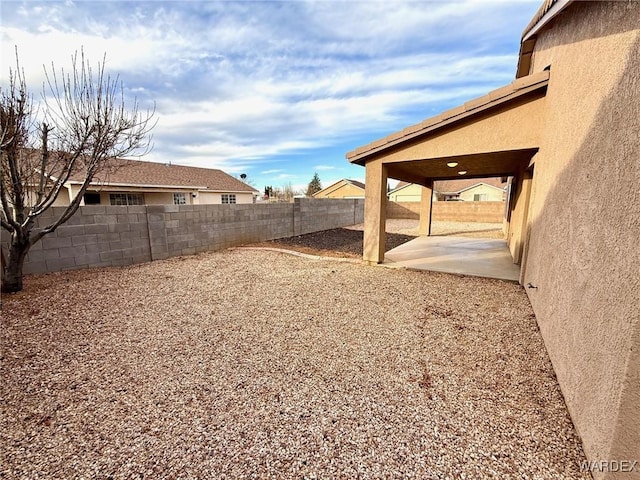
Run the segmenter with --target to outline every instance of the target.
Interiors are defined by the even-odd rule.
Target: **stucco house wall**
[[[503,200],[503,191],[494,187],[484,184],[479,184],[461,192],[459,198],[465,201],[474,201],[474,195],[486,195],[486,198],[477,201],[498,201],[498,202]]]
[[[323,198],[346,199],[351,199],[364,198],[365,194],[364,189],[357,185],[355,185],[346,180],[341,180],[321,190],[312,196],[315,198]]]
[[[528,220],[530,226],[523,267],[523,285],[531,284],[527,291],[570,412],[590,460],[640,460],[640,252],[638,241],[640,234],[640,141],[640,2],[574,2],[554,20],[552,28],[538,32],[530,73],[549,68],[551,73],[546,99],[546,118],[539,151],[536,155]],[[634,473],[612,474],[612,478],[640,478],[639,470]],[[597,472],[596,478],[608,476]]]
[[[196,198],[193,203],[200,204],[222,204],[222,193],[216,192],[199,192]],[[236,195],[236,204],[250,204],[254,203],[253,198],[254,198],[253,194],[245,192],[229,192]]]
[[[339,188],[327,194],[324,198],[364,198],[364,192],[362,189],[350,184],[345,184]]]
[[[409,184],[404,187],[397,190],[392,191],[389,195],[389,200],[395,202],[420,202],[422,193],[422,186],[417,184]]]
[[[100,191],[100,205],[110,205],[110,193],[125,193],[144,194],[144,205],[169,205],[174,204],[173,193],[183,193],[185,196],[186,204],[222,204],[222,193],[214,192],[198,192],[187,190],[166,191],[162,192],[145,190],[137,190],[133,188],[123,188],[116,190]],[[253,203],[253,194],[246,192],[229,192],[236,195],[236,204],[249,204]],[[64,192],[61,195],[62,199],[59,198],[54,206],[64,206],[69,204],[68,193]]]
[[[173,194],[172,192],[144,192],[145,205],[155,205],[172,204],[174,203]],[[191,200],[191,196],[190,192],[179,192],[181,193],[185,193],[185,199],[188,204],[192,203]],[[106,194],[106,202],[103,203],[105,205],[110,205],[109,194]],[[142,193],[140,192],[131,192],[134,193]]]

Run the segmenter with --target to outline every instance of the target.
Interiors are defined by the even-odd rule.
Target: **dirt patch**
[[[364,224],[359,224],[348,227],[332,229],[324,231],[252,244],[246,246],[288,249],[313,255],[335,257],[362,258],[363,252]],[[461,236],[476,238],[504,238],[502,231],[502,224],[459,222],[432,222],[432,235]],[[418,220],[394,219],[388,219],[386,223],[386,232],[385,251],[388,251],[413,239],[418,236]]]
[[[253,244],[249,246],[258,246],[274,248],[282,248],[315,255],[354,258],[361,258],[363,253],[363,231],[359,229],[347,228],[338,228],[319,232]],[[392,233],[386,233],[386,247],[387,251],[411,240],[417,236]]]

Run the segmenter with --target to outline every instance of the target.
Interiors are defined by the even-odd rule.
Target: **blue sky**
[[[144,160],[222,169],[236,176],[244,172],[260,191],[265,185],[282,186],[290,182],[296,189],[304,189],[317,170],[324,187],[342,178],[364,179],[364,168],[348,164],[345,153],[514,80],[521,33],[541,4],[541,0],[481,1],[341,1],[337,0],[124,2],[116,1],[17,2],[2,0],[0,33],[2,53],[0,83],[5,86],[16,45],[31,90],[39,93],[43,79],[43,64],[69,68],[73,52],[82,48],[93,63],[106,56],[108,72],[121,76],[127,96],[136,97],[143,108],[155,104],[159,122],[153,132],[154,149]]]

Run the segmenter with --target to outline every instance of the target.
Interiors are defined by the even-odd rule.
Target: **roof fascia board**
[[[482,185],[493,188],[499,191],[502,191],[503,189],[499,187],[496,187],[492,185],[482,182],[478,182],[478,183],[462,189],[456,192],[457,193],[461,193],[463,192],[479,186]]]
[[[320,194],[328,194],[336,190],[342,186],[344,186],[339,184],[343,183],[343,181],[345,185],[348,182],[344,179],[342,179],[330,185],[312,195],[314,196],[314,197]]]
[[[175,189],[198,190],[204,190],[208,188],[205,186],[188,186],[168,185],[146,184],[141,184],[106,182],[92,182],[88,185],[92,186],[96,186],[108,188],[109,187],[124,187],[147,188],[156,188]],[[71,181],[67,183],[75,185],[82,185],[83,182]]]
[[[347,179],[344,180],[350,185],[354,187],[359,189],[364,190],[363,188],[358,185],[354,184],[351,180]]]
[[[249,194],[259,194],[259,192],[258,191],[254,191],[242,190],[243,191],[235,190],[219,190],[221,189],[216,190],[200,189],[197,191],[207,193],[232,193],[236,194],[240,193]]]
[[[354,155],[348,159],[350,163],[363,165],[362,159],[390,148],[422,136],[426,134],[440,129],[456,123],[460,121],[474,116],[478,114],[495,108],[525,95],[547,87],[549,80],[548,71],[544,79],[484,104],[450,117],[432,125],[420,129],[370,149]]]
[[[412,185],[415,185],[412,183],[410,183],[408,184],[390,191],[389,194],[390,195],[394,193],[398,192]]]
[[[408,183],[408,184],[401,187],[395,189],[389,192],[389,194],[395,193],[408,188],[415,185],[421,187],[423,186],[417,183]]]
[[[528,40],[535,35],[557,15],[575,0],[558,0],[543,16],[523,37],[522,40],[523,42]]]

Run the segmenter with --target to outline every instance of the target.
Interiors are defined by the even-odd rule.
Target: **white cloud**
[[[12,59],[14,45],[18,45],[22,64],[33,87],[42,84],[42,64],[69,67],[72,53],[82,47],[90,60],[98,62],[106,51],[108,71],[120,74],[128,94],[138,96],[143,107],[156,102],[159,122],[154,132],[153,160],[215,167],[240,173],[254,169],[258,175],[312,176],[312,169],[330,171],[346,165],[343,153],[381,135],[393,132],[510,81],[514,73],[519,35],[540,1],[524,2],[469,1],[437,2],[397,1],[391,6],[385,2],[296,1],[292,2],[120,2],[98,1],[69,3],[3,2],[3,24],[0,29],[3,64],[0,80],[4,85],[7,77],[6,59]],[[343,150],[325,157],[336,145]],[[504,47],[507,36],[512,43]]]

